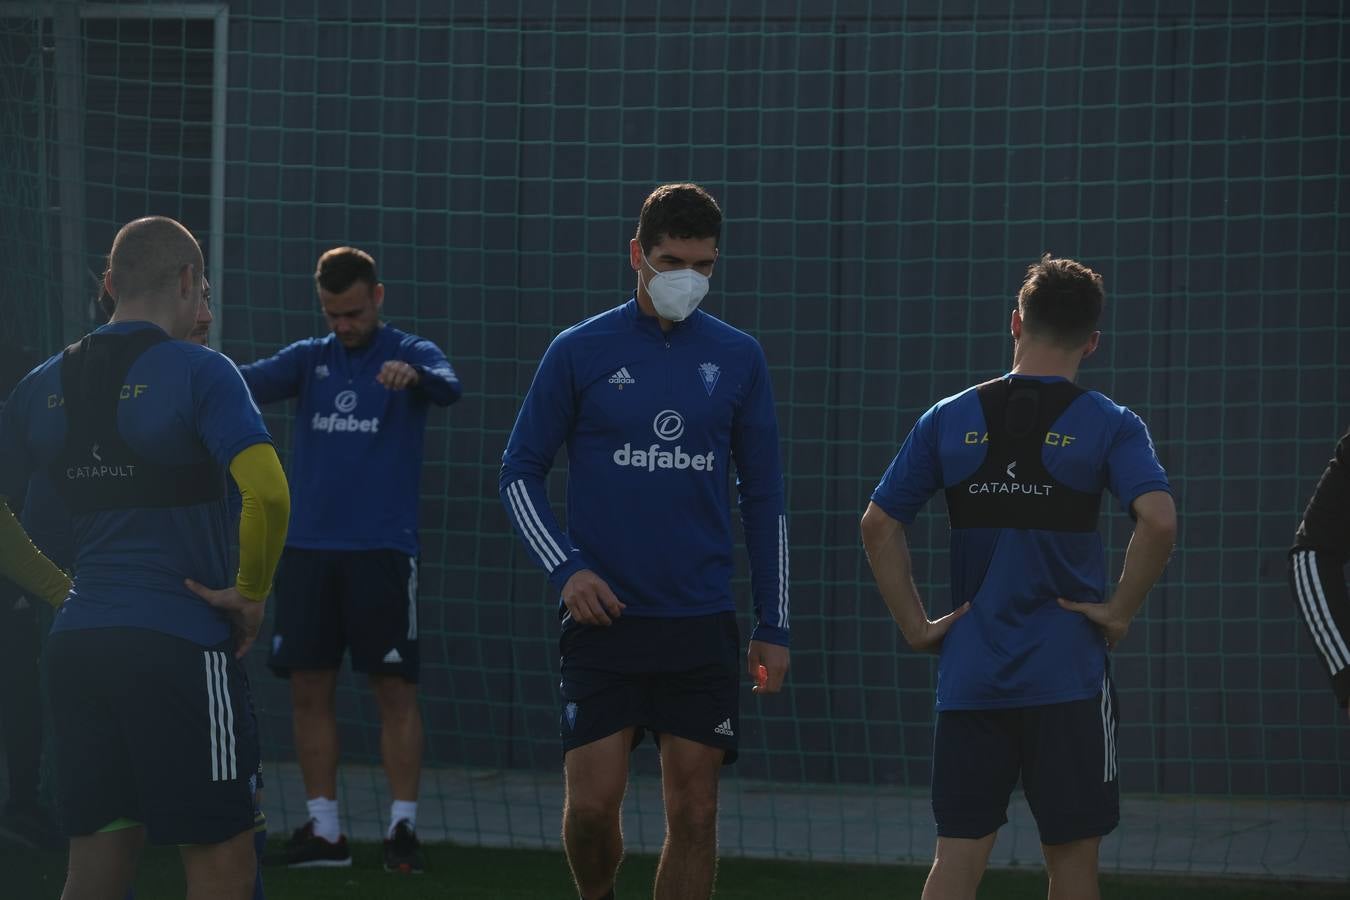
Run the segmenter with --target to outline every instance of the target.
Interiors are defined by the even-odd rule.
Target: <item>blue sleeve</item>
[[[577,415],[577,403],[570,359],[561,339],[555,339],[544,355],[521,408],[504,452],[499,482],[499,493],[513,526],[532,556],[547,572],[551,584],[560,589],[573,574],[590,566],[559,526],[547,500],[546,479],[558,451],[572,431]]]
[[[1156,455],[1151,437],[1144,422],[1130,410],[1122,409],[1123,415],[1107,457],[1108,487],[1126,512],[1130,512],[1132,504],[1139,496],[1152,491],[1171,491],[1167,477]]]
[[[27,424],[25,417],[27,400],[26,381],[22,381],[13,391],[0,410],[0,498],[7,498],[11,509],[18,511],[25,499],[29,477],[32,470],[32,461],[26,445]]]
[[[756,620],[750,639],[785,646],[789,645],[789,550],[777,422],[770,379],[762,348],[756,342],[754,363],[746,393],[732,423],[731,452],[736,468],[739,505],[746,536]]]
[[[403,358],[418,371],[420,378],[417,388],[429,401],[440,406],[449,406],[462,397],[462,386],[453,368],[442,352],[433,342],[423,339],[416,339],[407,343],[403,349]]]
[[[871,500],[891,517],[906,525],[913,523],[923,505],[942,487],[941,470],[938,448],[937,406],[923,414],[912,430],[871,496]]]
[[[203,351],[194,362],[192,378],[192,399],[199,436],[215,461],[226,468],[238,453],[252,445],[271,441],[260,412],[240,371],[229,359],[213,351]]]
[[[271,357],[240,367],[239,371],[257,403],[264,404],[296,397],[301,389],[310,341],[304,340],[289,345]]]

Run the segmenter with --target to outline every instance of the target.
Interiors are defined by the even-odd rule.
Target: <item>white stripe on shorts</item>
[[[228,776],[222,767],[222,776],[226,776],[229,781],[238,779],[237,762],[237,749],[234,728],[233,706],[228,683],[228,658],[224,652],[217,652],[222,704],[225,716],[227,744],[226,750],[228,765]]]
[[[212,781],[220,781],[220,768],[219,741],[217,727],[215,682],[212,651],[203,651],[205,667],[208,708],[208,715],[212,776]]]
[[[204,651],[207,682],[208,711],[212,773],[212,781],[234,780],[238,777],[237,764],[237,748],[234,730],[234,719],[227,672],[228,661],[223,651]]]
[[[417,640],[418,626],[417,594],[418,590],[418,563],[415,557],[409,557],[410,570],[407,584],[408,618],[407,641]]]
[[[1116,742],[1116,732],[1114,711],[1112,707],[1108,677],[1104,674],[1102,683],[1101,698],[1101,710],[1103,730],[1104,760],[1103,782],[1109,782],[1115,778],[1117,773]]]

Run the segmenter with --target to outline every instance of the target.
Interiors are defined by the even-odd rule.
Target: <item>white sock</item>
[[[404,801],[394,800],[391,805],[390,816],[390,823],[387,833],[387,838],[392,838],[396,825],[401,821],[407,820],[410,829],[415,830],[416,824],[417,801]]]
[[[314,831],[315,835],[330,842],[337,842],[340,836],[340,828],[338,816],[338,804],[336,800],[321,797],[306,800],[309,814],[314,823]]]

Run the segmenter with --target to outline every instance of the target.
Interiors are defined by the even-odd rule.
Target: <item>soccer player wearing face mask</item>
[[[514,527],[561,597],[561,733],[566,784],[563,842],[582,898],[610,898],[622,851],[620,806],[627,782],[629,753],[651,730],[660,752],[668,831],[654,887],[656,898],[708,898],[714,885],[718,771],[737,757],[740,642],[731,587],[733,559],[728,483],[733,460],[750,564],[756,620],[746,656],[750,675],[764,674],[758,692],[779,692],[789,663],[788,550],[776,419],[765,355],[756,340],[699,309],[717,258],[722,216],[712,196],[694,184],[661,185],[646,199],[628,260],[637,277],[636,292],[626,303],[561,332],[542,358],[505,450],[499,492]],[[561,529],[549,506],[545,482],[557,452],[565,443],[569,460],[567,529]]]

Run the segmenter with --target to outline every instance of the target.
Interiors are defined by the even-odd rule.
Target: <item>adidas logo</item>
[[[731,720],[728,718],[715,728],[714,733],[730,737],[734,736],[734,733],[731,727]]]
[[[397,649],[397,648],[392,649],[384,656],[382,662],[390,664],[395,664],[403,662],[403,660]]]
[[[631,376],[625,366],[610,376],[608,380],[611,384],[621,385],[630,384],[635,384],[636,380]]]

